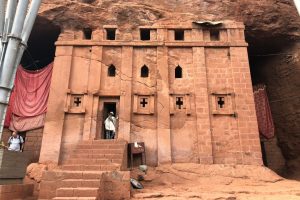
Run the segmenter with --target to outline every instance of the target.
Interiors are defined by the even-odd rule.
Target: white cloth
[[[107,117],[104,123],[105,125],[105,129],[107,130],[114,131],[115,133],[116,127],[116,118],[112,116],[108,117]]]
[[[17,136],[15,139],[13,136],[11,136],[8,141],[9,145],[8,151],[9,150],[14,151],[18,151],[22,150],[20,148],[22,147],[19,145],[24,143],[24,142],[23,138],[21,136]]]

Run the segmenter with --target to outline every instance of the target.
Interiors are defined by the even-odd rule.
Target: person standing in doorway
[[[13,151],[18,151],[23,152],[24,144],[24,138],[23,140],[22,136],[18,135],[18,133],[14,131],[8,141],[8,150]]]
[[[105,125],[105,129],[106,139],[114,139],[115,137],[116,127],[116,123],[118,118],[114,117],[114,113],[112,112],[110,112],[104,123]]]

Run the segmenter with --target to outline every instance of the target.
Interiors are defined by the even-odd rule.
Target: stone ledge
[[[247,47],[248,45],[246,42],[242,41],[231,42],[217,41],[213,42],[209,41],[205,42],[206,41],[182,41],[178,42],[174,41],[163,42],[155,41],[98,41],[88,40],[90,41],[84,40],[75,40],[73,41],[59,41],[55,42],[56,46],[127,46],[148,47],[156,47],[160,46],[175,47],[224,47]]]

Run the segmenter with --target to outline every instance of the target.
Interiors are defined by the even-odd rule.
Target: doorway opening
[[[103,105],[103,125],[102,125],[103,127],[101,133],[101,137],[102,139],[106,139],[105,136],[105,127],[104,122],[105,120],[108,116],[110,112],[113,112],[114,113],[114,117],[118,116],[117,115],[117,111],[116,104],[118,103],[114,102],[104,102]],[[116,123],[116,127],[117,129],[117,125]]]

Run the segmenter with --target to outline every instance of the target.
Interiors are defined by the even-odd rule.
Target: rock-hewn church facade
[[[117,139],[124,139],[129,142],[145,142],[147,164],[154,165],[162,163],[191,162],[205,164],[253,164],[258,165],[262,163],[260,146],[247,51],[247,44],[244,37],[244,24],[235,22],[229,21],[213,25],[204,23],[166,24],[138,27],[130,31],[121,29],[116,26],[108,25],[95,30],[73,31],[63,31],[56,43],[56,53],[50,93],[40,156],[40,162],[51,161],[58,163],[63,162],[81,140],[104,139],[103,123],[108,112],[113,111],[118,117]]]

